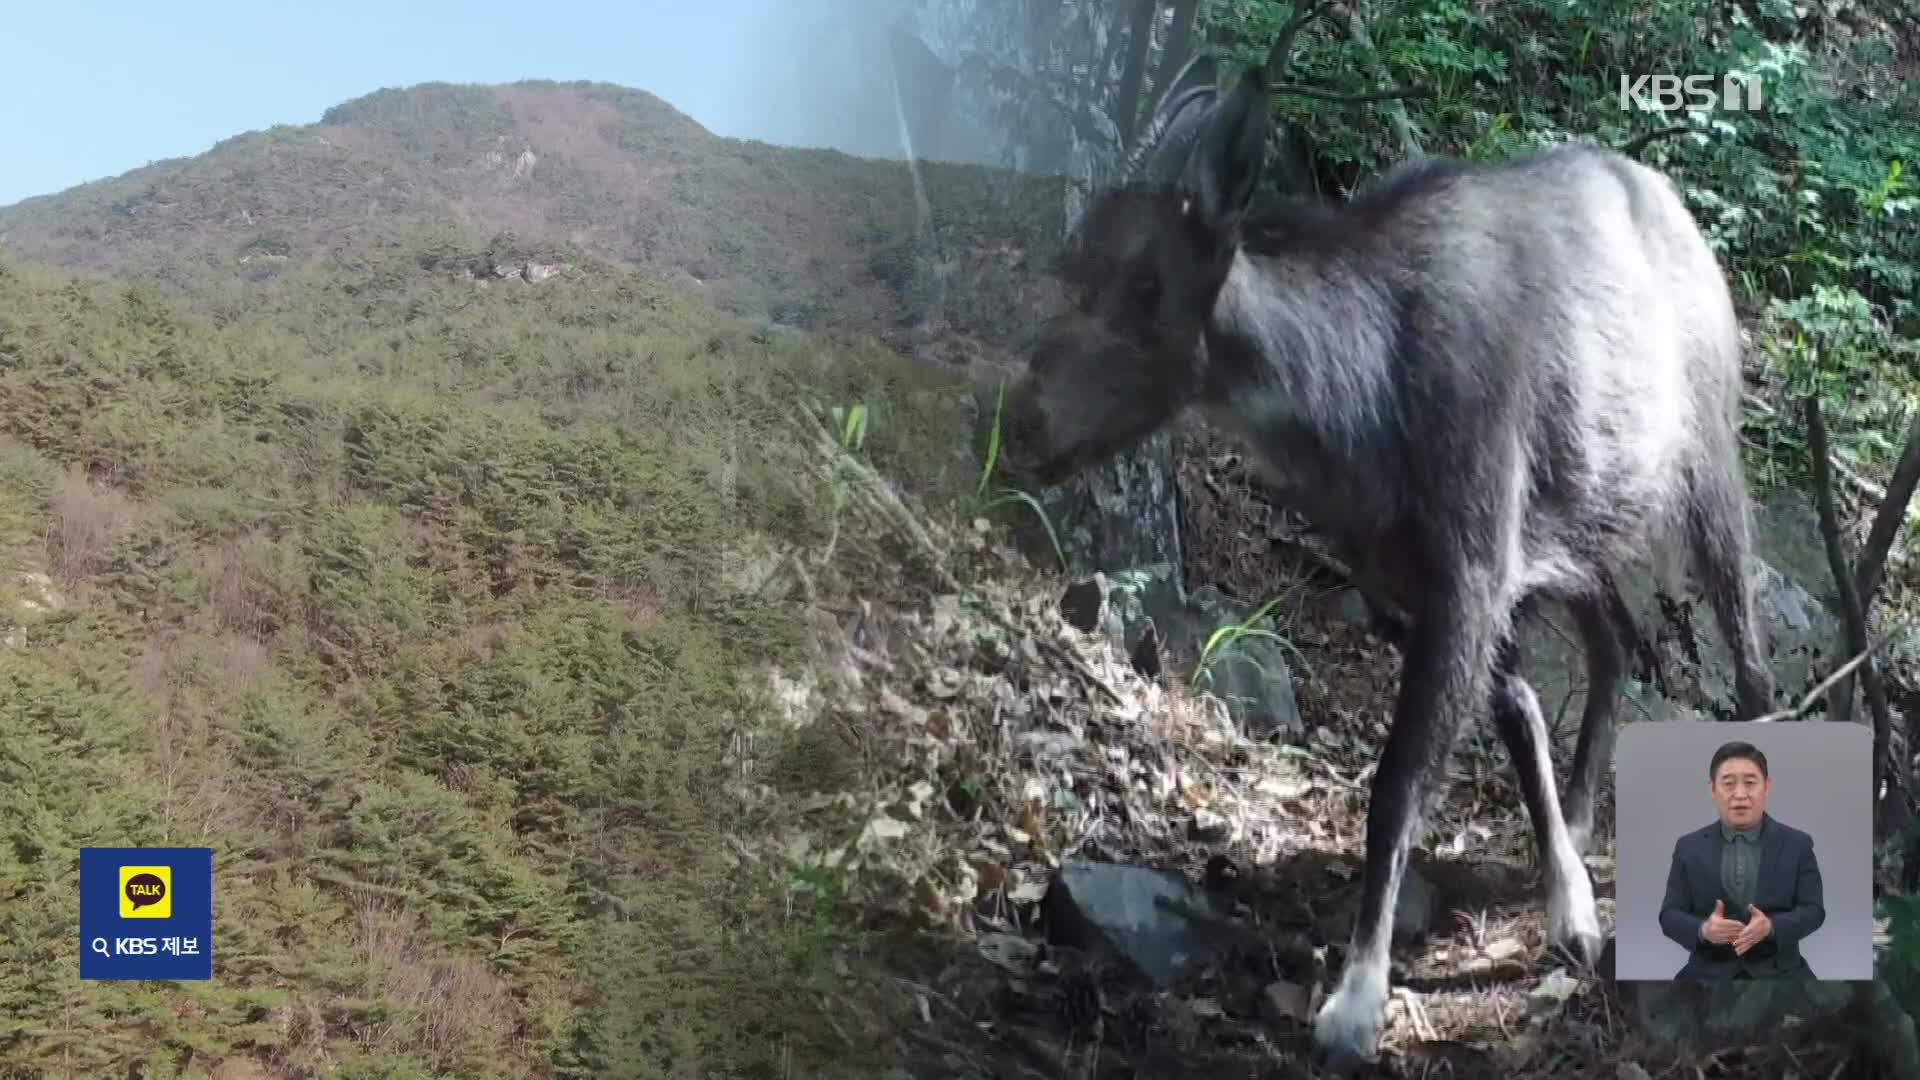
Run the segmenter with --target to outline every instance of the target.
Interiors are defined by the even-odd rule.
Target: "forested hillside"
[[[822,541],[831,525],[831,493],[775,454],[768,439],[822,383],[810,348],[757,344],[752,329],[623,272],[476,299],[472,282],[417,289],[412,316],[323,347],[268,327],[219,327],[147,287],[74,283],[6,263],[0,270],[0,487],[8,646],[0,651],[0,701],[8,749],[0,761],[0,875],[0,1057],[5,1075],[177,1074],[250,1053],[291,1074],[514,1076],[614,1069],[623,1061],[758,1061],[766,1048],[739,1026],[783,1002],[779,924],[734,960],[722,941],[763,921],[751,889],[729,896],[727,741],[767,707],[764,666],[802,656],[796,610],[755,589],[785,545]],[[75,982],[71,940],[76,846],[133,842],[213,845],[218,884],[215,983],[166,987]],[[897,360],[873,350],[842,353],[824,376],[845,400],[886,401]],[[893,433],[938,420],[876,405]],[[901,444],[877,430],[870,451]]]
[[[1229,627],[1228,638],[1284,637],[1307,736],[1251,738],[1194,688],[1198,668],[1143,677],[1105,639],[1062,622],[1062,579],[1028,493],[1002,494],[991,473],[992,365],[1017,348],[1063,218],[1062,180],[925,164],[926,223],[906,166],[716,138],[641,88],[529,82],[385,89],[336,106],[319,123],[237,135],[211,150],[0,210],[0,1076],[437,1077],[735,1076],[1300,1075],[1307,1001],[1348,925],[1369,772],[1397,667],[1393,650],[1315,601]],[[1751,340],[1746,452],[1755,493],[1811,503],[1804,396],[1818,394],[1831,432],[1840,531],[1854,550],[1895,476],[1920,384],[1920,24],[1895,4],[1599,0],[1415,0],[1344,7],[1301,42],[1276,112],[1303,137],[1304,180],[1333,198],[1410,152],[1495,158],[1575,137],[1617,145],[1666,126],[1638,155],[1676,177],[1729,270]],[[1507,868],[1458,869],[1433,844],[1434,926],[1402,959],[1418,988],[1391,1021],[1389,1076],[1451,1063],[1471,1074],[1778,1075],[1843,1068],[1885,1014],[1848,1013],[1849,1027],[1680,1050],[1546,957],[1511,767],[1470,738],[1438,836],[1474,837]],[[1221,928],[1221,970],[1205,990],[1160,995],[1072,959],[1036,959],[1031,926],[1060,862],[1094,854],[1239,882],[1237,916],[1287,924],[1258,941]],[[133,843],[214,847],[216,977],[208,983],[81,983],[74,964],[75,847]],[[1293,8],[1270,0],[1073,0],[1056,62],[1100,91],[1037,89],[1074,103],[1151,100],[1175,41],[1217,48],[1229,72],[1263,54]],[[1254,605],[1303,591],[1218,438],[1198,425],[1182,441],[1188,575]],[[1655,72],[1755,73],[1764,110],[1651,116],[1619,107],[1619,76]],[[1920,913],[1888,870],[1881,983],[1920,1012]],[[1912,612],[1915,580],[1899,542],[1869,619],[1878,635]],[[1920,716],[1914,639],[1888,641],[1881,669],[1902,716]],[[1881,753],[1904,800],[1919,745],[1898,720]],[[1845,651],[1828,643],[1788,692],[1804,692]],[[1012,27],[1014,0],[977,0],[979,17]],[[1360,104],[1323,99],[1394,86],[1412,92]],[[1803,575],[1803,590],[1838,611],[1827,580]]]

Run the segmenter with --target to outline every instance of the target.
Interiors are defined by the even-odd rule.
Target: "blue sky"
[[[327,107],[384,87],[435,81],[494,83],[533,78],[601,80],[652,91],[718,134],[814,145],[844,141],[824,135],[823,105],[805,99],[850,76],[825,46],[835,15],[887,0],[521,0],[454,3],[447,0],[308,0],[186,0],[178,4],[98,0],[58,3],[0,0],[7,90],[0,94],[0,205],[137,168],[151,161],[199,154],[226,137],[275,125],[315,123]]]

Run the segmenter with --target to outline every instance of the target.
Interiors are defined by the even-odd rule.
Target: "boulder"
[[[1171,990],[1184,976],[1199,971],[1214,960],[1216,934],[1210,932],[1205,916],[1212,911],[1206,895],[1178,872],[1118,864],[1069,861],[1057,870],[1042,904],[1050,943],[1118,957],[1159,990]],[[1187,907],[1204,913],[1200,919],[1182,913]]]
[[[1230,628],[1244,624],[1254,609],[1206,585],[1187,594],[1163,563],[1117,574],[1096,573],[1067,587],[1058,608],[1065,619],[1085,632],[1104,634],[1142,674],[1153,677],[1169,666],[1196,689],[1219,696],[1243,731],[1251,737],[1297,740],[1304,731],[1285,646],[1266,635],[1232,635]]]

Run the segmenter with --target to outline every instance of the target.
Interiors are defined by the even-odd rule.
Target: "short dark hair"
[[[1711,760],[1709,770],[1709,779],[1716,777],[1719,767],[1728,760],[1737,759],[1749,760],[1755,763],[1764,778],[1770,778],[1766,757],[1763,752],[1753,745],[1743,741],[1730,741],[1720,746],[1715,752]]]

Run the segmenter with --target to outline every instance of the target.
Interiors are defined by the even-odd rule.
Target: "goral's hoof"
[[[1590,974],[1595,970],[1605,943],[1605,937],[1589,879],[1583,869],[1576,865],[1566,868],[1565,886],[1557,886],[1548,904],[1548,951],[1577,972]]]
[[[1549,934],[1548,954],[1565,965],[1575,974],[1592,975],[1598,972],[1607,940],[1595,918],[1553,928]]]
[[[1368,1069],[1377,1062],[1382,1023],[1383,1002],[1365,1006],[1353,995],[1337,991],[1323,1006],[1315,1018],[1312,1036],[1312,1065],[1317,1072],[1327,1075],[1351,1075]]]

